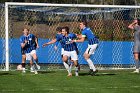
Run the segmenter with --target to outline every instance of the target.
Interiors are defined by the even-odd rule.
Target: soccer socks
[[[91,70],[96,71],[96,69],[93,63],[90,58],[88,59],[87,60],[87,61],[89,65],[90,69],[93,69]]]
[[[64,66],[68,72],[69,75],[71,72],[71,70],[69,66],[66,62],[63,62]]]
[[[22,72],[25,73],[25,63],[20,64],[22,65]]]
[[[136,69],[139,69],[139,63],[138,59],[135,63],[136,67]]]
[[[78,66],[76,66],[75,69],[75,76],[79,76],[78,71]]]
[[[25,67],[25,63],[23,63],[21,64],[24,69]]]

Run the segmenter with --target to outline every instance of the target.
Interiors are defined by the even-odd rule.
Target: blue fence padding
[[[98,48],[95,52],[95,53],[91,58],[95,64],[126,64],[130,64],[130,61],[134,61],[132,57],[132,42],[121,42],[121,46],[120,44],[119,46],[120,42],[105,41],[101,41]],[[54,44],[48,46],[44,48],[42,46],[43,43],[50,41],[47,39],[43,39],[39,38],[39,44],[40,48],[38,49],[37,50],[37,54],[39,59],[39,63],[53,63],[62,64],[61,53],[61,46],[59,43],[58,47],[58,50],[54,50]],[[9,52],[10,58],[10,63],[21,63],[21,58],[20,43],[19,39],[15,38],[17,39],[12,39],[9,44],[9,46],[10,54]],[[77,43],[79,51],[79,55],[78,56],[80,65],[81,64],[87,64],[86,60],[83,57],[83,55],[87,47],[87,41],[86,41],[82,43]],[[5,51],[3,47],[3,40],[5,39],[0,39],[0,63],[2,63],[5,59],[3,53],[5,53]],[[117,46],[118,43],[118,48]]]
[[[3,39],[0,39],[0,63],[2,63],[3,59],[2,61],[3,57]]]

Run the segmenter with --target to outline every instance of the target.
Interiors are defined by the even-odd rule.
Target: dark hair
[[[137,22],[138,20],[138,24],[140,27],[140,19],[138,17]]]
[[[29,31],[29,29],[27,28],[23,28],[23,32],[24,30],[25,29]]]
[[[87,21],[86,20],[82,20],[81,23],[83,23],[87,28]]]
[[[66,26],[61,29],[65,29],[65,30],[69,35],[69,27],[67,26]]]
[[[61,32],[62,31],[62,27],[58,27],[57,26],[56,31]]]

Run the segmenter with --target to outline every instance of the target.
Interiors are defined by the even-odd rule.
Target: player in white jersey
[[[80,24],[80,28],[82,31],[82,36],[79,40],[75,40],[72,42],[84,42],[86,37],[88,41],[88,46],[84,54],[84,57],[86,61],[87,61],[90,68],[90,70],[89,74],[94,75],[96,75],[94,74],[98,71],[95,67],[91,59],[90,58],[91,55],[94,54],[95,51],[98,45],[98,41],[99,43],[98,39],[93,33],[91,29],[87,27],[87,22],[85,21],[84,21],[80,22],[79,26]]]

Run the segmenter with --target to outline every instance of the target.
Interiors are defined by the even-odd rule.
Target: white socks
[[[90,58],[88,59],[87,60],[87,61],[89,65],[90,69],[93,69],[91,70],[96,71],[96,69],[93,63]]]
[[[69,66],[66,62],[63,62],[64,66],[68,72],[69,75],[71,72],[71,70]]]

